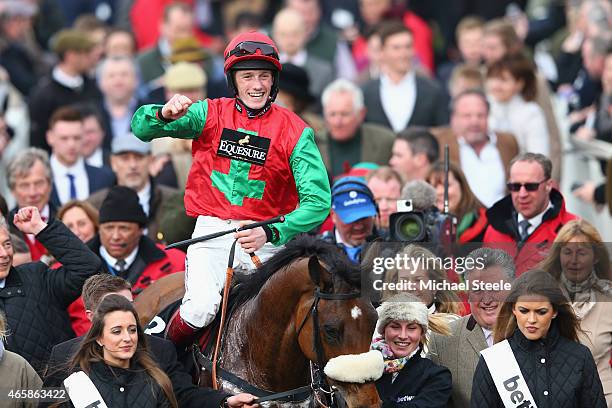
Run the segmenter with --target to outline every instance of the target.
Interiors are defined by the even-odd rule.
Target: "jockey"
[[[328,177],[314,140],[314,132],[295,114],[273,103],[278,91],[281,66],[276,45],[268,36],[255,32],[241,34],[231,40],[224,52],[225,62],[224,67],[228,85],[235,94],[235,98],[208,99],[194,102],[185,96],[176,94],[164,105],[146,105],[139,108],[132,119],[132,128],[135,135],[145,141],[165,136],[193,140],[192,149],[193,162],[187,181],[184,201],[187,214],[197,218],[193,238],[285,214],[285,222],[239,232],[188,246],[185,279],[186,292],[179,310],[171,319],[166,335],[177,344],[184,344],[190,340],[194,332],[212,322],[220,305],[230,247],[235,237],[240,245],[236,253],[234,264],[254,269],[250,254],[256,251],[262,262],[270,257],[285,243],[299,233],[306,232],[319,225],[329,213],[331,199]]]

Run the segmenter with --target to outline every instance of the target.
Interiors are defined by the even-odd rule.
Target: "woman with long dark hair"
[[[71,374],[62,382],[68,391],[69,400],[52,406],[87,406],[101,399],[109,407],[170,407],[174,408],[178,406],[169,378],[150,357],[144,334],[138,323],[138,316],[131,302],[121,295],[112,294],[105,297],[96,310],[92,321],[92,325],[70,363],[66,372]],[[88,390],[85,396],[82,390]],[[45,383],[45,387],[53,385]]]
[[[471,399],[471,408],[515,406],[524,402],[524,406],[567,408],[589,407],[594,408],[605,408],[606,404],[601,383],[593,357],[588,348],[578,342],[579,322],[571,306],[553,277],[545,271],[535,270],[522,274],[513,284],[505,303],[500,310],[494,332],[495,345],[483,351],[474,375]]]

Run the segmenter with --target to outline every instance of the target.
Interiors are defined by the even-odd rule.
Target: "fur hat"
[[[422,326],[425,333],[428,329],[428,320],[429,316],[427,308],[418,297],[412,294],[404,293],[400,293],[390,298],[377,308],[378,318],[376,326],[376,330],[380,335],[384,335],[384,331],[387,324],[394,320],[407,321],[411,322],[414,321]]]

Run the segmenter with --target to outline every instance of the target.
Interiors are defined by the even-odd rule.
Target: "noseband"
[[[361,292],[341,293],[323,293],[318,286],[314,292],[314,299],[308,312],[298,328],[296,336],[299,336],[308,318],[312,315],[313,321],[313,340],[317,361],[315,362],[310,361],[310,368],[311,384],[306,386],[278,393],[272,393],[258,388],[224,369],[220,369],[222,376],[238,387],[259,397],[257,402],[274,401],[289,401],[296,402],[307,398],[312,395],[315,403],[319,406],[326,408],[334,406],[335,399],[342,404],[342,399],[339,395],[335,398],[336,388],[327,384],[325,375],[323,371],[324,361],[323,347],[320,335],[319,315],[318,306],[320,300],[340,301],[354,299],[361,296]],[[194,346],[194,355],[197,362],[203,369],[212,370],[212,361],[203,355],[195,344]]]
[[[361,296],[361,291],[346,293],[323,293],[318,286],[314,292],[314,300],[308,312],[302,321],[297,331],[298,338],[308,318],[312,315],[313,323],[313,343],[317,360],[316,362],[310,362],[311,381],[311,385],[315,401],[322,407],[334,406],[334,395],[337,391],[336,387],[331,387],[327,384],[325,375],[323,371],[325,361],[320,331],[318,304],[321,299],[326,300],[334,300],[339,301],[355,299]]]

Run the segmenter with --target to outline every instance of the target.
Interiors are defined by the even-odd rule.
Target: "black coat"
[[[77,90],[66,87],[58,82],[51,75],[42,78],[32,90],[29,100],[29,109],[31,122],[30,137],[30,145],[34,147],[41,147],[50,153],[50,148],[46,140],[46,132],[48,128],[48,123],[51,116],[59,107],[87,103],[95,103],[102,97],[95,82],[91,79],[84,77],[84,82],[82,88]]]
[[[546,338],[542,340],[534,341],[529,340],[517,329],[509,340],[510,345],[530,391],[538,408],[606,408],[606,403],[603,392],[602,386],[592,354],[586,346],[570,340],[560,335],[555,322],[553,323]],[[471,398],[471,408],[477,408],[503,408],[503,404],[494,383],[485,361],[481,356],[474,375]]]
[[[417,126],[434,127],[447,125],[449,122],[449,116],[446,99],[439,85],[433,80],[417,74],[415,79],[416,85],[416,98],[414,109],[406,127]],[[391,124],[383,108],[380,90],[380,79],[373,79],[363,85],[363,89],[365,105],[367,109],[365,121],[382,125],[391,129]]]
[[[193,408],[218,408],[227,393],[206,388],[199,388],[192,384],[190,376],[178,362],[175,347],[171,342],[157,337],[146,335],[150,353],[153,359],[168,376],[172,382],[173,390],[180,407]],[[70,359],[78,349],[81,337],[66,341],[54,347],[49,358],[48,374],[44,379],[44,387],[60,387],[63,380],[69,375],[61,369],[66,367]]]
[[[33,262],[11,268],[3,289],[0,289],[0,308],[6,315],[10,335],[7,338],[7,349],[23,356],[37,371],[41,372],[53,346],[74,336],[66,308],[80,296],[82,287],[86,279],[100,270],[101,260],[90,250],[60,222],[54,219],[36,237],[63,266],[54,271],[41,262]]]
[[[445,367],[437,365],[429,359],[421,357],[418,351],[397,375],[393,382],[393,374],[385,373],[375,384],[383,404],[383,408],[445,408],[452,392],[452,377],[450,371]]]
[[[88,376],[100,394],[100,395],[108,407],[119,408],[166,408],[171,406],[162,389],[146,371],[140,365],[134,365],[128,369],[123,369],[115,367],[111,367],[102,362],[94,362]],[[64,407],[75,407],[70,400],[66,400],[59,406]],[[43,402],[39,407],[47,405]]]

